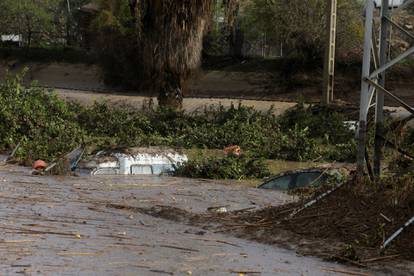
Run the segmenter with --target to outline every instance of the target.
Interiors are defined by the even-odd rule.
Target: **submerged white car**
[[[133,148],[121,151],[103,151],[99,152],[90,160],[80,162],[78,168],[81,174],[102,175],[153,175],[170,174],[174,172],[177,167],[188,160],[186,155],[178,151],[172,149],[150,148]]]

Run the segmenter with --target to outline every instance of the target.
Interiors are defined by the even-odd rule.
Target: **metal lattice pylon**
[[[390,26],[399,31],[414,41],[414,35],[407,31],[397,23],[391,19],[391,14],[396,14],[414,2],[414,0],[407,0],[399,7],[390,11],[389,8],[389,0],[382,0],[381,11],[380,15],[381,19],[380,28],[379,45],[376,45],[374,23],[374,11],[375,9],[374,0],[367,0],[365,8],[365,30],[364,47],[360,102],[360,111],[358,133],[357,166],[359,176],[362,176],[364,172],[366,151],[367,123],[368,112],[370,108],[375,107],[375,128],[374,171],[374,176],[379,176],[381,171],[382,145],[382,141],[384,117],[383,113],[384,103],[384,95],[388,96],[414,115],[414,108],[392,93],[385,88],[385,72],[396,64],[414,53],[414,45],[398,56],[392,59],[388,59],[387,51],[388,47],[388,34]]]

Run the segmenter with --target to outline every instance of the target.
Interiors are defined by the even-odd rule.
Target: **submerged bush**
[[[259,178],[263,178],[270,175],[270,173],[263,159],[259,159],[246,155],[237,156],[232,154],[224,157],[211,157],[190,161],[177,168],[175,172],[175,176],[180,176],[196,178],[226,179],[234,179]]]
[[[344,123],[348,119],[342,114],[337,112],[332,108],[320,106],[311,106],[305,107],[304,103],[299,103],[297,106],[287,111],[280,116],[279,122],[282,133],[287,133],[290,138],[290,142],[284,143],[285,147],[288,151],[292,151],[294,158],[290,160],[307,160],[316,158],[319,156],[320,160],[345,162],[354,161],[356,157],[356,149],[355,132]],[[296,145],[294,142],[296,138]]]
[[[280,118],[279,122],[282,130],[286,131],[293,128],[296,124],[301,129],[309,128],[309,138],[320,139],[324,139],[327,143],[334,144],[341,144],[349,142],[350,140],[354,138],[354,132],[349,129],[350,128],[343,123],[347,120],[345,116],[328,107],[314,106],[305,107],[303,103],[299,103],[297,106],[285,112]]]
[[[319,153],[317,145],[315,140],[311,138],[309,134],[310,132],[308,127],[301,129],[298,124],[295,124],[293,128],[287,130],[287,134],[281,142],[280,155],[281,159],[289,160],[294,161],[302,161],[311,160],[315,159],[319,157]]]
[[[69,103],[60,99],[50,91],[34,86],[23,86],[21,76],[5,80],[0,86],[0,150],[11,150],[20,142],[21,146],[17,156],[20,160],[43,159],[50,161],[80,145],[92,145],[95,150],[118,146],[126,147],[143,146],[166,146],[184,148],[197,148],[220,149],[230,145],[238,145],[247,156],[237,159],[230,157],[186,164],[190,167],[205,168],[195,170],[193,174],[207,177],[215,175],[226,178],[235,178],[261,175],[261,171],[253,171],[261,165],[260,158],[299,161],[315,160],[333,160],[344,161],[353,160],[355,145],[353,134],[343,123],[344,118],[333,111],[325,110],[320,111],[300,105],[277,118],[272,109],[266,112],[260,112],[252,108],[239,105],[228,108],[212,106],[192,113],[149,107],[138,110],[129,106],[115,107],[103,102],[87,107],[74,103]],[[231,167],[234,171],[223,170],[219,167],[227,168]]]
[[[89,136],[103,139],[107,141],[107,146],[126,146],[130,147],[139,146],[146,144],[148,139],[147,135],[152,131],[149,119],[144,115],[128,106],[122,107],[111,107],[107,102],[96,102],[95,104],[87,108],[78,107],[79,111],[78,122],[81,127],[87,132]]]
[[[61,100],[54,94],[44,89],[33,86],[25,87],[22,84],[22,77],[19,76],[13,79],[11,77],[0,84],[0,149],[5,150],[13,147],[20,143],[20,148],[17,152],[17,157],[24,160],[32,158],[48,159],[52,159],[72,149],[83,140],[84,132],[75,121],[76,114],[65,101]]]

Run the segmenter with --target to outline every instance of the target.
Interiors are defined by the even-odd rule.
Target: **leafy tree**
[[[57,31],[60,36],[65,37],[66,44],[69,46],[73,46],[79,36],[79,25],[78,27],[79,19],[78,17],[79,13],[79,9],[84,5],[91,2],[89,0],[57,0],[57,5],[54,17],[55,19],[55,23]]]
[[[246,4],[243,21],[244,30],[251,40],[257,39],[265,35],[269,43],[283,42],[288,50],[289,48],[290,54],[308,61],[319,59],[323,56],[323,51],[325,42],[324,37],[326,33],[326,0],[292,0],[288,1],[282,0],[249,0],[244,2]],[[338,44],[339,48],[350,48],[356,45],[360,45],[362,37],[361,10],[361,4],[356,0],[339,0],[338,5]]]
[[[92,29],[97,35],[95,42],[94,48],[97,52],[99,57],[98,60],[102,68],[104,81],[110,85],[117,85],[121,84],[125,87],[136,89],[142,88],[144,79],[144,71],[142,57],[142,47],[140,39],[140,31],[137,26],[136,21],[140,14],[136,9],[135,5],[130,6],[128,1],[106,0],[98,0],[99,11],[91,25]]]
[[[62,43],[60,38],[64,38],[64,40],[69,45],[75,42],[78,29],[76,17],[79,8],[83,5],[90,2],[89,0],[5,0],[0,2],[0,32],[8,34],[22,34],[27,47],[31,47],[33,43],[37,45]]]
[[[26,43],[27,48],[31,46],[33,42],[40,43],[45,40],[45,37],[49,37],[56,30],[54,22],[55,22],[55,16],[58,4],[60,0],[2,0],[0,3],[0,30],[2,33],[15,34],[22,34]]]
[[[270,45],[278,45],[281,41],[281,34],[278,29],[279,27],[275,21],[275,11],[271,8],[273,4],[268,0],[247,0],[242,2],[242,13],[241,26],[246,38],[254,44],[258,43],[263,44],[263,41]]]

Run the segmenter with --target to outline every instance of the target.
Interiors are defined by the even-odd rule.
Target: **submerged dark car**
[[[268,179],[263,183],[256,187],[262,189],[287,190],[291,190],[299,188],[303,188],[311,185],[314,186],[319,186],[327,183],[329,176],[333,174],[339,174],[338,170],[306,169],[307,170],[302,170],[288,171]]]

